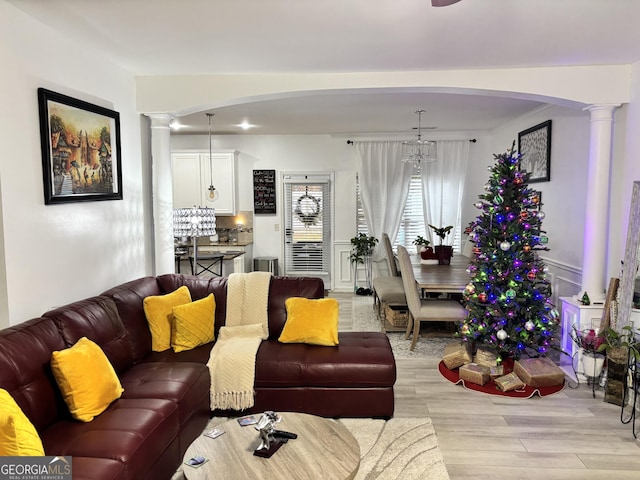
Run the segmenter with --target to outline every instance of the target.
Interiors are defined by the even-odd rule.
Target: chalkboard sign
[[[275,170],[253,170],[254,211],[254,214],[276,214],[276,195]]]

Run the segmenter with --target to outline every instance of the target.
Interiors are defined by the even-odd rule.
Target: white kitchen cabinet
[[[236,172],[238,151],[232,150],[212,150],[212,162],[210,162],[209,151],[197,150],[188,151],[173,151],[172,156],[173,182],[173,192],[174,208],[186,208],[196,206],[215,208],[216,215],[227,215],[231,216],[237,214],[237,176]],[[210,200],[208,188],[212,181],[220,197],[215,201]],[[213,175],[211,175],[211,164],[213,168]]]
[[[174,208],[189,208],[195,206],[201,205],[201,194],[199,186],[200,175],[200,156],[197,154],[177,154],[172,154],[173,198]]]

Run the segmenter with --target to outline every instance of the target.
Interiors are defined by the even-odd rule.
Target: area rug
[[[355,480],[421,480],[425,479],[436,480],[449,480],[449,476],[439,447],[438,440],[431,419],[425,418],[393,418],[387,421],[376,419],[337,419],[354,435],[360,447],[361,461]],[[205,431],[223,422],[225,418],[216,417],[210,420]],[[184,480],[183,470],[180,466],[171,480]]]
[[[439,480],[447,480],[449,476],[440,451],[436,434],[430,418],[393,418],[387,421],[367,419],[344,419],[340,420],[352,433],[360,445],[361,457],[361,464],[355,480],[420,480],[424,479]]]
[[[421,336],[412,352],[410,349],[411,339],[405,339],[405,332],[387,332],[395,358],[416,358],[433,357],[442,358],[445,346],[451,341],[452,337]],[[382,324],[373,305],[373,298],[364,296],[360,297],[354,296],[352,303],[352,331],[382,331]]]
[[[496,387],[495,383],[491,380],[483,386],[469,382],[459,378],[458,368],[451,370],[446,367],[442,361],[438,365],[439,370],[443,377],[455,384],[459,384],[468,389],[488,394],[496,395],[519,398],[530,398],[536,395],[541,397],[554,394],[559,392],[564,388],[564,384],[551,387],[539,387],[535,388],[527,385],[522,389],[507,392],[503,392]],[[504,373],[510,373],[506,369]]]

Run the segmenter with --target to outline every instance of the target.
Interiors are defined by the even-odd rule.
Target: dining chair
[[[409,317],[404,339],[408,339],[413,328],[413,336],[410,348],[413,352],[420,333],[421,322],[436,321],[446,321],[461,322],[465,319],[466,312],[465,308],[457,301],[448,299],[433,298],[423,299],[420,297],[409,255],[406,249],[402,246],[398,246],[398,255],[400,266],[400,271],[402,279],[409,312]],[[450,268],[444,265],[440,268]]]
[[[383,233],[382,236],[383,244],[385,248],[389,270],[390,275],[396,277],[401,276],[397,267],[396,260],[390,240],[390,239],[387,233]]]
[[[380,276],[373,279],[373,289],[374,305],[377,309],[378,315],[385,312],[381,312],[383,304],[387,305],[406,306],[406,301],[403,284],[397,268],[395,259],[389,237],[385,232],[382,236],[384,246],[387,253],[387,259],[390,276]]]

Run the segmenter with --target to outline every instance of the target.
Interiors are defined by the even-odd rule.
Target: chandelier
[[[402,142],[402,161],[412,163],[419,173],[423,162],[434,162],[437,158],[437,144],[435,141],[423,140],[421,138],[421,116],[426,110],[420,109],[415,111],[418,116],[418,129],[417,140],[408,140]]]

